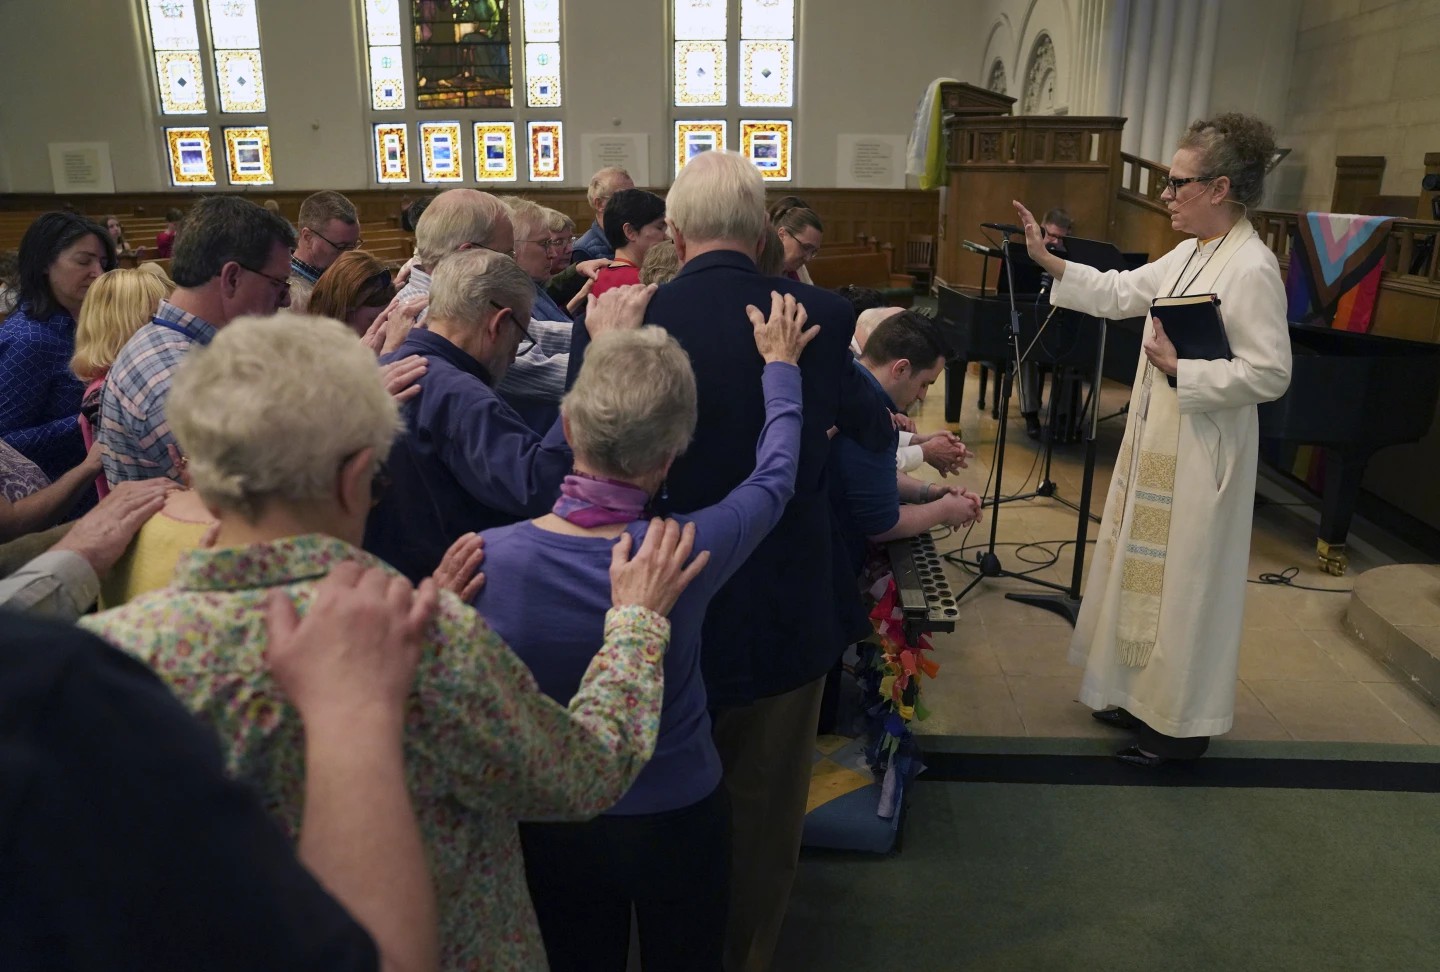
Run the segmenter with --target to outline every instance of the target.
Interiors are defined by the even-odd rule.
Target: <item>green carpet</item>
[[[803,854],[775,966],[777,970],[1078,970],[1101,972],[1209,970],[1414,970],[1440,968],[1440,794],[1354,790],[922,782],[915,786],[901,850],[888,857],[822,852]]]

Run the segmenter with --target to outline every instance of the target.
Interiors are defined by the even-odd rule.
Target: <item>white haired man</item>
[[[587,232],[577,240],[572,251],[571,259],[573,263],[596,259],[614,259],[614,248],[609,242],[604,231],[604,214],[606,206],[613,195],[621,190],[636,188],[632,178],[625,169],[618,167],[607,167],[599,170],[592,176],[587,191],[587,200],[595,216],[595,221]]]
[[[375,509],[367,525],[365,547],[416,580],[432,574],[453,541],[467,533],[536,516],[549,509],[573,460],[558,421],[542,439],[495,390],[515,361],[534,351],[528,331],[535,290],[531,278],[508,257],[483,249],[467,249],[442,259],[435,268],[426,327],[413,329],[398,349],[381,361],[419,353],[428,363],[424,393],[403,409],[404,428],[389,459],[389,474],[395,486]]]
[[[427,207],[416,226],[416,264],[396,301],[403,302],[430,294],[432,274],[439,263],[450,254],[475,250],[492,252],[514,259],[517,247],[515,229],[507,203],[496,196],[473,189],[452,189],[438,195]],[[546,431],[558,412],[558,404],[565,391],[566,374],[569,366],[570,326],[538,326],[530,333],[536,346],[515,362],[495,389],[538,433]],[[534,303],[533,294],[526,304],[527,316]]]
[[[835,606],[836,584],[849,570],[832,543],[831,511],[824,476],[832,427],[839,427],[863,446],[894,455],[894,428],[877,394],[853,368],[849,347],[856,319],[848,301],[835,293],[787,279],[761,277],[754,262],[767,229],[763,178],[739,153],[714,151],[698,155],[681,171],[667,197],[667,219],[683,269],[653,297],[645,320],[668,329],[690,356],[698,385],[698,422],[692,446],[674,462],[667,479],[667,510],[691,512],[719,502],[754,470],[755,444],[765,423],[761,359],[755,354],[747,305],[768,306],[771,290],[796,297],[820,332],[799,360],[803,378],[803,420],[795,494],[776,527],[713,599],[702,627],[702,668],[733,812],[733,878],[726,948],[726,969],[768,969],[796,867],[824,678],[848,642]],[[572,356],[578,358],[589,338],[583,328],[574,334]]]

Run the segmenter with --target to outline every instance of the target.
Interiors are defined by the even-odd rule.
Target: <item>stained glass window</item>
[[[267,107],[255,0],[146,0],[149,34],[156,67],[156,78],[161,114],[211,115],[210,119],[196,119],[192,126],[163,129],[172,184],[185,187],[217,185],[216,145],[211,144],[217,113],[264,113]],[[269,127],[254,124],[242,127],[225,127],[222,134],[228,179],[231,185],[266,185],[274,183]],[[200,16],[202,12],[214,69],[215,100],[207,103]]]
[[[207,0],[212,46],[218,49],[258,49],[260,45],[254,0]]]
[[[155,56],[156,76],[161,112],[165,114],[202,114],[206,111],[205,88],[199,48],[199,35],[193,0],[148,0],[147,8],[152,48]]]
[[[741,0],[741,37],[745,39],[771,38],[780,39],[794,39],[794,0]]]
[[[483,182],[517,181],[517,172],[515,142],[515,125],[511,122],[500,122],[492,123],[480,122],[474,124],[474,134],[476,169],[476,179]]]
[[[254,0],[206,0],[218,87],[219,110],[224,113],[253,113],[266,111],[260,43]]]
[[[796,101],[796,0],[676,0],[672,0],[674,59],[674,104],[676,108],[675,165],[677,173],[697,152],[723,147],[729,125],[740,124],[740,150],[757,165],[767,179],[781,181],[792,179],[792,118],[739,119],[739,111],[731,110],[723,120],[684,118],[685,109],[710,109],[736,104],[752,115],[793,108]],[[727,18],[727,11],[738,6],[738,18]]]
[[[739,102],[742,106],[775,106],[788,107],[793,105],[793,42],[788,40],[743,40],[740,45],[741,53],[741,92]]]
[[[436,123],[421,123],[418,127],[422,153],[422,179],[426,182],[459,182],[463,180],[461,129],[458,122],[440,122]]]
[[[263,127],[224,128],[224,135],[230,183],[234,185],[268,185],[274,182],[271,160],[269,129]]]
[[[156,51],[157,78],[161,107],[163,114],[203,114],[206,110],[204,84],[199,51]]]
[[[560,45],[556,43],[526,43],[527,106],[532,107],[559,107],[561,103],[560,60]]]
[[[546,122],[528,122],[527,129],[529,152],[529,173],[531,181],[563,181],[563,153],[562,124],[556,120]]]
[[[220,108],[222,112],[231,113],[262,112],[266,109],[266,103],[260,54],[258,50],[219,50],[215,55],[217,70]]]
[[[674,39],[679,40],[725,40],[727,35],[727,0],[674,0]]]
[[[741,133],[741,151],[760,171],[767,181],[791,181],[791,146],[792,122],[788,120],[742,120],[740,125]]]
[[[148,0],[148,7],[152,45],[155,51],[199,51],[199,37],[192,0]]]
[[[722,120],[685,120],[676,122],[675,129],[676,161],[675,167],[677,174],[691,158],[703,152],[713,150],[725,150],[727,123]]]
[[[216,184],[214,163],[211,151],[210,129],[201,127],[197,128],[171,128],[165,130],[170,162],[172,183],[177,186],[212,186]]]
[[[368,45],[373,46],[398,46],[401,42],[401,30],[399,12],[400,0],[365,0],[365,14]]]
[[[421,109],[506,108],[512,107],[512,75],[510,57],[509,3],[504,0],[411,0],[416,105]]]
[[[726,104],[726,47],[724,41],[678,41],[675,45],[675,102],[677,106],[722,106]]]
[[[405,89],[399,4],[402,0],[366,0],[365,9],[370,75],[371,106],[376,110],[405,109]]]
[[[524,23],[527,100],[528,107],[561,107],[561,89],[560,0],[524,0]]]
[[[406,183],[410,181],[408,150],[408,130],[404,124],[381,123],[374,126],[374,144],[376,155],[377,181],[381,183]]]

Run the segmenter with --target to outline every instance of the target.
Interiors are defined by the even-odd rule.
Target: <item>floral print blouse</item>
[[[639,606],[612,610],[606,618],[605,641],[567,710],[540,692],[529,670],[469,606],[445,591],[416,676],[405,740],[411,794],[429,850],[440,909],[441,967],[450,970],[544,970],[545,954],[528,894],[515,822],[520,819],[585,819],[607,808],[625,793],[654,750],[663,690],[661,661],[669,638],[669,621]],[[246,547],[191,551],[181,559],[171,586],[83,620],[81,624],[149,664],[192,711],[218,731],[232,773],[258,787],[268,810],[297,837],[303,808],[304,754],[301,720],[265,669],[264,599],[271,588],[283,587],[303,613],[316,583],[337,561],[352,560],[368,567],[382,562],[329,535],[304,535]]]

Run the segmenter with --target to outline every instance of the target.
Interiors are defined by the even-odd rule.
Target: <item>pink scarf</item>
[[[561,487],[561,495],[551,510],[554,514],[580,527],[589,528],[611,524],[634,522],[644,516],[650,498],[647,491],[628,483],[573,472],[565,478]]]

